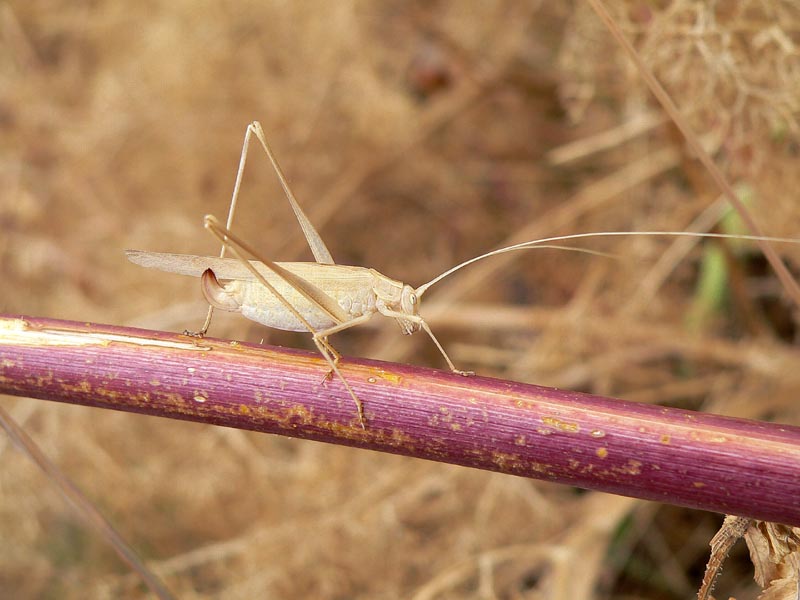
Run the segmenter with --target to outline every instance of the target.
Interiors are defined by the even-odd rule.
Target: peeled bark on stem
[[[364,405],[368,427],[362,429],[351,397],[337,378],[324,380],[329,367],[319,355],[296,350],[97,324],[0,315],[0,393],[148,414],[340,444],[468,466],[672,504],[800,526],[800,428],[640,404],[574,392],[480,377],[466,377],[429,369],[348,357],[340,362],[340,369]]]

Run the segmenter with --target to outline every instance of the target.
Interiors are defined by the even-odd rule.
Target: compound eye
[[[412,306],[417,304],[417,298],[416,294],[412,293],[409,296],[409,301]]]

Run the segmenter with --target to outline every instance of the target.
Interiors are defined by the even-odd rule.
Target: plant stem
[[[352,399],[338,379],[325,379],[328,367],[321,357],[303,351],[89,323],[0,315],[0,393],[127,411],[341,444],[512,474],[613,493],[796,526],[800,524],[800,428],[627,402],[620,400],[476,376],[466,377],[425,368],[344,357],[338,367],[364,405],[367,427],[362,431]]]

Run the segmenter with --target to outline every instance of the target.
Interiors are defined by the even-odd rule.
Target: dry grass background
[[[200,225],[203,213],[225,214],[246,123],[261,120],[300,200],[340,263],[368,265],[416,286],[453,264],[510,240],[593,230],[683,230],[719,196],[591,11],[581,3],[493,2],[247,2],[19,0],[0,4],[0,310],[6,312],[179,330],[199,327],[205,311],[196,282],[143,270],[125,262],[124,248],[206,254],[218,251]],[[29,400],[5,398],[1,401],[182,598],[688,598],[696,588],[719,517],[527,480],[320,444]],[[547,250],[497,258],[434,288],[422,308],[459,365],[484,374],[744,417],[800,423],[797,371],[786,369],[796,337],[795,310],[783,299],[774,278],[754,253],[732,259],[729,302],[687,329],[706,249],[695,245],[673,261],[665,240],[637,238],[590,244],[626,257],[620,261]],[[734,182],[742,185],[760,224],[770,235],[797,236],[800,221],[797,118],[800,111],[800,9],[780,0],[732,3],[713,12],[700,0],[613,3],[618,20]],[[144,593],[103,542],[85,529],[31,463],[0,439],[0,591],[16,598],[138,598]],[[306,259],[302,236],[263,155],[252,153],[237,229],[272,258]],[[342,352],[441,367],[428,342],[401,337],[393,322],[373,325],[335,339]],[[211,335],[309,347],[308,337],[265,331],[231,316],[218,315]],[[723,593],[753,598],[750,568],[741,547],[724,573]],[[800,253],[780,248],[796,272]],[[552,152],[574,142],[572,159]]]

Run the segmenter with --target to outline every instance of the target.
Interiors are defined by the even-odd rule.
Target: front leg
[[[418,324],[430,337],[446,361],[450,369],[453,373],[465,376],[471,376],[475,374],[473,371],[466,371],[457,369],[452,361],[434,334],[425,320],[421,316],[417,315],[409,314],[393,310],[384,305],[378,304],[378,311],[385,316],[408,321]]]

